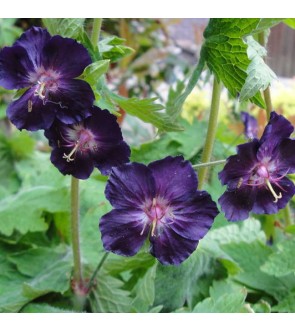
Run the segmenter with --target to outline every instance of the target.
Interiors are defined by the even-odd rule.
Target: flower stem
[[[194,165],[192,165],[193,169],[197,169],[205,167],[215,166],[216,165],[223,164],[227,161],[225,160],[219,160],[210,162],[204,163],[202,163]]]
[[[109,252],[106,252],[100,261],[97,267],[93,273],[89,281],[88,286],[88,291],[91,290],[91,289],[93,285],[98,272],[99,272],[102,266],[107,258],[109,254]]]
[[[202,164],[210,162],[211,157],[217,128],[218,120],[218,116],[220,100],[221,88],[221,83],[218,82],[216,78],[214,78],[213,89],[210,114],[208,128],[204,148],[201,160]],[[202,167],[199,172],[199,184],[198,189],[201,190],[203,186],[208,172],[208,168]]]
[[[268,86],[263,92],[265,102],[266,106],[267,119],[270,119],[270,113],[272,112],[273,108],[272,104],[270,91],[270,87]],[[258,40],[260,44],[261,44],[264,48],[266,43],[265,38],[265,32],[263,31],[258,34]],[[264,60],[265,62],[265,57]]]
[[[79,180],[72,176],[71,179],[71,218],[72,240],[72,245],[74,265],[74,269],[73,280],[75,285],[81,285],[82,281],[82,272],[80,252],[79,229]]]
[[[94,18],[93,21],[93,26],[91,36],[91,42],[94,47],[97,46],[99,40],[101,27],[102,23],[102,18]]]
[[[292,215],[291,210],[289,202],[284,209],[285,227],[289,226],[293,224],[292,219]]]

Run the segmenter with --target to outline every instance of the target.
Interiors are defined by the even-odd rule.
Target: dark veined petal
[[[219,199],[218,201],[221,207],[221,209],[224,213],[227,220],[232,221],[239,221],[247,219],[249,215],[249,212],[253,209],[254,202],[257,196],[257,187],[246,186],[244,185],[239,188],[231,190],[227,190]]]
[[[151,170],[145,165],[137,163],[131,163],[112,168],[112,170],[105,191],[106,198],[110,201],[114,208],[128,208],[141,208],[146,200],[152,200],[155,196],[155,182]]]
[[[71,151],[71,149],[59,148],[57,147],[52,150],[50,159],[54,166],[58,168],[61,173],[65,175],[71,175],[79,179],[83,180],[89,178],[94,168],[93,161],[91,157],[90,157],[88,153],[81,154],[81,152],[77,152],[73,161],[68,162],[64,157],[64,153],[69,154]]]
[[[187,196],[190,196],[190,193],[195,191],[198,185],[197,175],[193,169],[191,163],[184,160],[182,156],[173,157],[169,156],[161,160],[155,161],[149,164],[148,167],[152,172],[155,179],[156,185],[156,191],[158,196],[166,199],[173,203],[173,200],[178,200]]]
[[[282,198],[275,203],[274,198],[270,191],[267,187],[261,187],[257,193],[256,199],[253,208],[253,212],[259,214],[272,214],[277,213],[280,209],[284,208],[295,193],[295,186],[292,181],[290,181],[287,177],[283,177],[278,183],[278,185],[272,183],[272,186],[276,194],[282,193]]]
[[[145,214],[141,210],[133,209],[115,209],[104,215],[100,220],[99,226],[103,245],[106,250],[124,256],[133,256],[139,251],[147,237],[149,230],[149,226],[146,225],[147,219]]]
[[[278,148],[278,156],[277,160],[279,164],[279,169],[290,174],[291,174],[295,173],[295,140],[289,139],[283,139],[281,143]]]
[[[10,121],[20,130],[24,129],[34,131],[41,129],[45,129],[49,128],[52,124],[55,117],[56,105],[50,104],[43,104],[43,101],[39,98],[34,96],[34,90],[36,89],[32,88],[27,91],[18,99],[9,104],[7,111],[7,115]]]
[[[175,232],[179,235],[185,238],[192,240],[199,240],[204,237],[213,224],[214,219],[218,214],[219,212],[217,208],[216,203],[212,201],[211,196],[205,191],[197,191],[190,200],[183,201],[181,206],[177,210],[173,209],[173,213],[174,217],[170,218],[168,226]],[[173,208],[173,205],[170,206]]]
[[[7,89],[18,89],[27,87],[31,84],[29,80],[29,73],[34,71],[34,67],[33,64],[29,58],[26,50],[19,46],[15,46],[11,47],[7,47],[3,48],[0,52],[0,86],[1,86]]]
[[[241,119],[244,125],[244,133],[247,138],[252,139],[257,138],[258,134],[258,123],[256,119],[248,113],[246,112],[241,112]]]
[[[116,167],[129,162],[130,153],[130,149],[128,145],[123,141],[118,144],[108,148],[107,150],[101,149],[103,150],[98,149],[98,152],[93,153],[94,166],[98,168],[103,175],[107,175],[110,174],[112,167]]]
[[[277,147],[281,142],[284,138],[289,138],[294,129],[291,123],[285,118],[281,115],[279,115],[275,112],[271,112],[271,116],[269,121],[260,140],[260,147],[257,154],[258,159],[261,160],[266,157],[271,157]]]
[[[71,124],[79,122],[91,115],[91,109],[95,98],[92,90],[88,83],[84,81],[76,79],[59,79],[58,90],[49,96],[50,101],[46,102],[49,104],[51,100],[51,102],[57,109],[56,117],[62,122],[66,124]]]
[[[190,256],[197,247],[198,241],[185,238],[182,237],[167,227],[163,227],[162,231],[160,235],[156,237],[154,236],[150,236],[151,247],[150,248],[150,253],[159,260],[160,263],[164,265],[178,265]]]
[[[83,70],[91,63],[91,59],[85,47],[73,39],[69,38],[64,38],[60,36],[56,35],[51,38],[46,44],[43,50],[42,56],[45,69],[51,68],[61,73],[63,78],[73,78],[77,77],[82,74]]]
[[[254,141],[243,144],[237,146],[237,155],[231,156],[227,159],[227,162],[224,168],[218,175],[221,182],[224,185],[228,184],[230,181],[242,178],[244,179],[248,179],[252,169],[257,162],[257,156],[256,158],[257,151],[259,147],[259,141],[256,139],[252,140]]]
[[[43,64],[42,51],[45,45],[50,41],[51,37],[47,30],[39,27],[32,27],[21,35],[21,37],[16,41],[14,45],[20,46],[24,48],[26,51],[30,59],[34,65],[35,69],[43,66]]]

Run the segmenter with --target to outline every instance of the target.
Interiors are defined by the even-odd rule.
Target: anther
[[[63,158],[64,160],[65,158],[67,162],[74,161],[74,158],[71,158],[74,153],[75,153],[79,146],[79,142],[78,141],[73,149],[68,155],[64,153]]]
[[[269,180],[267,179],[266,178],[266,183],[274,198],[275,198],[274,203],[275,203],[279,202],[277,201],[282,198],[282,194],[281,192],[278,194],[277,195],[273,188]]]
[[[154,219],[152,223],[152,225],[151,236],[155,236],[155,231],[157,220],[158,219]]]

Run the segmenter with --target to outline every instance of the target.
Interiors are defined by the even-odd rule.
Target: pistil
[[[275,198],[274,203],[277,203],[279,199],[283,198],[282,197],[282,193],[281,192],[278,194],[277,195],[273,188],[268,178],[267,180],[266,178],[265,182],[267,185],[274,198]]]
[[[67,162],[74,161],[74,158],[71,158],[74,153],[76,152],[79,146],[79,141],[77,141],[74,147],[70,153],[68,155],[64,153],[63,158],[64,159],[68,160],[67,161]]]

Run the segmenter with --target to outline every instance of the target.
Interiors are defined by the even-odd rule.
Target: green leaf
[[[136,295],[132,303],[133,307],[135,308],[137,312],[147,312],[149,307],[153,305],[155,297],[155,286],[156,268],[156,264],[149,269],[147,271],[143,277],[138,281],[134,290],[134,292]]]
[[[270,275],[275,275],[273,276],[279,277],[287,275],[291,273],[295,273],[295,264],[294,260],[295,244],[295,240],[285,240],[285,241],[277,245],[277,251],[269,256],[267,261],[265,263],[261,268],[261,270]]]
[[[125,111],[129,114],[137,117],[143,121],[152,124],[156,127],[162,131],[179,131],[183,129],[181,126],[171,120],[169,116],[165,112],[160,112],[164,107],[160,104],[153,103],[157,98],[140,99],[134,98],[127,99],[117,96],[113,95],[113,100]]]
[[[251,61],[246,71],[248,75],[240,93],[240,102],[252,98],[255,94],[261,90],[265,90],[269,86],[273,80],[277,78],[275,74],[264,62],[263,58],[266,54],[265,48],[263,47],[250,36],[244,38],[248,46],[247,52],[248,56]]]
[[[266,301],[264,300],[260,300],[260,301],[252,305],[252,309],[253,309],[255,313],[270,313],[272,311],[271,308],[270,304]]]
[[[90,293],[89,300],[92,312],[101,313],[125,313],[130,312],[131,308],[131,300],[129,292],[122,289],[124,283],[118,279],[104,273],[98,274],[97,283],[97,287]]]
[[[70,286],[70,278],[72,266],[72,257],[70,247],[66,250],[63,248],[50,249],[52,248],[35,248],[10,256],[9,260],[16,265],[17,269],[24,275],[32,278],[23,284],[23,293],[26,297],[35,298],[51,292],[62,293],[66,292]]]
[[[23,313],[73,313],[75,312],[65,309],[64,309],[57,307],[52,306],[46,303],[30,303],[25,306],[24,306],[20,312]]]
[[[209,68],[215,75],[218,80],[222,81],[233,97],[237,97],[240,93],[245,83],[247,76],[247,69],[250,63],[250,61],[247,55],[247,45],[244,43],[242,38],[252,33],[261,23],[260,19],[210,19],[209,23],[204,33],[205,41],[202,47],[201,53],[201,57],[204,57]],[[264,103],[261,94],[257,93],[250,100],[259,106],[264,108]]]
[[[85,68],[83,74],[82,72],[81,78],[86,81],[92,86],[95,86],[97,83],[99,78],[108,71],[110,60],[100,60],[91,64]]]
[[[210,297],[206,299],[199,303],[194,307],[193,312],[198,313],[239,313],[244,311],[245,300],[247,293],[245,288],[237,285],[227,280],[225,281],[214,281],[212,286],[210,289]]]
[[[72,38],[76,38],[81,32],[83,30],[83,26],[85,19],[83,18],[43,18],[42,20],[44,25],[47,29],[51,35],[60,35],[64,37]]]
[[[157,267],[155,285],[155,300],[154,305],[163,305],[163,309],[165,312],[174,310],[183,306],[185,302],[191,303],[193,295],[192,292],[193,287],[197,287],[199,278],[212,270],[212,263],[211,258],[208,253],[199,248],[184,262],[178,266],[165,266],[158,264]]]
[[[179,155],[183,155],[185,159],[190,159],[197,155],[197,154],[201,149],[203,145],[203,139],[206,129],[205,123],[201,121],[195,119],[191,125],[185,120],[182,119],[179,123],[183,128],[183,132],[169,132],[164,134],[158,139],[143,144],[137,147],[132,147],[131,160],[134,161],[141,162],[146,164],[158,159],[162,159],[168,155],[175,156]]]
[[[124,45],[125,39],[117,37],[118,36],[112,36],[102,39],[99,43],[99,50],[102,55],[103,59],[108,59],[112,62],[115,62],[122,58],[127,56],[133,53],[134,51],[133,49]]]
[[[295,29],[295,19],[293,18],[287,18],[289,19],[285,19],[283,22],[290,27],[290,28]]]
[[[295,291],[293,291],[290,293],[279,302],[276,306],[272,307],[272,312],[287,313],[294,313],[295,311]]]
[[[68,210],[69,194],[67,189],[57,189],[49,185],[47,186],[43,186],[33,187],[29,189],[22,190],[16,194],[3,199],[0,202],[0,232],[5,235],[8,236],[12,235],[13,231],[16,230],[23,234],[30,232],[44,231],[49,227],[45,221],[43,213],[46,211],[52,213],[66,211]]]

